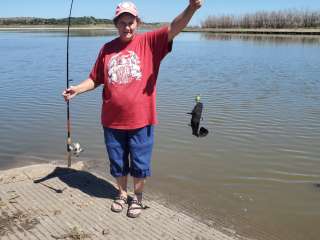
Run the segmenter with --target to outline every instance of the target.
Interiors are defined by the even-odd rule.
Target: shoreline
[[[208,28],[204,28],[199,31],[199,32],[206,33],[218,33],[239,34],[270,34],[274,35],[278,34],[285,35],[320,35],[320,29],[222,29]],[[187,32],[196,32],[199,30],[193,29],[188,28],[183,31]]]
[[[297,35],[320,35],[320,28],[308,29],[296,28],[298,29],[230,29],[208,28],[194,28],[188,27],[183,30],[183,32],[210,33],[214,33],[241,34],[265,34]],[[33,31],[67,31],[67,26],[55,25],[0,25],[0,31],[24,31],[28,30]],[[101,31],[105,30],[110,31],[118,31],[113,25],[79,25],[77,26],[71,26],[69,31],[87,31],[85,30]],[[144,29],[154,29],[161,26],[142,25],[141,28]]]
[[[0,221],[0,238],[6,240],[14,238],[33,239],[84,239],[106,239],[142,240],[157,239],[202,239],[231,240],[242,239],[236,234],[224,234],[217,226],[205,224],[181,212],[165,206],[146,195],[144,202],[149,208],[137,219],[131,219],[126,216],[126,211],[119,213],[113,213],[109,208],[116,194],[116,189],[114,184],[101,176],[87,172],[83,162],[77,162],[70,168],[53,164],[39,164],[0,171],[0,210],[1,214]],[[121,225],[121,231],[118,230]]]

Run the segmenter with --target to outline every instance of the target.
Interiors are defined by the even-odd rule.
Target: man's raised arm
[[[168,40],[169,42],[173,40],[173,38],[181,32],[187,25],[196,11],[202,6],[202,0],[189,0],[189,4],[187,8],[179,15],[173,20],[169,26],[169,35]]]

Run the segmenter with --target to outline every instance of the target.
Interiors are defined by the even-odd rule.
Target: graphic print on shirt
[[[108,73],[109,83],[112,84],[127,84],[135,80],[141,80],[142,75],[140,65],[140,60],[136,53],[132,51],[124,51],[126,52],[121,52],[115,55],[109,60],[108,67]]]

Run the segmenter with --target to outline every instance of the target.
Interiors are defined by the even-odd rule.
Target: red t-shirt
[[[128,43],[122,43],[119,37],[105,44],[100,51],[99,55],[89,77],[98,84],[104,84],[101,120],[104,127],[119,129],[135,129],[150,125],[157,124],[156,103],[156,83],[161,61],[171,49],[173,43],[168,43],[168,27],[164,27],[154,31],[135,35],[133,39]]]

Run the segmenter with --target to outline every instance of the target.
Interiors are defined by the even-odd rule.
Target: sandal
[[[148,208],[148,207],[142,204],[142,202],[135,199],[133,199],[130,203],[128,208],[127,215],[128,217],[135,218],[139,217],[142,211],[143,210]]]
[[[111,210],[114,212],[118,213],[122,212],[122,211],[127,203],[128,201],[127,197],[123,196],[120,196],[116,197],[111,206]]]

